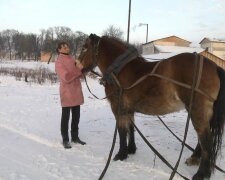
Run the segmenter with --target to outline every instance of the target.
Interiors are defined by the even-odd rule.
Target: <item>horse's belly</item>
[[[164,106],[165,114],[167,114],[173,112],[179,111],[183,109],[184,109],[185,106],[184,105],[181,101],[173,101],[169,103],[168,104],[165,108]]]
[[[184,104],[176,94],[172,94],[174,95],[169,98],[163,99],[161,98],[163,97],[155,97],[147,98],[141,101],[141,103],[138,103],[138,106],[136,106],[136,110],[141,113],[153,115],[161,115],[170,113],[178,111],[184,109]]]

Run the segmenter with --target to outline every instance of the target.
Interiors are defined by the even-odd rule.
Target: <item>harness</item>
[[[124,90],[129,90],[133,88],[139,84],[147,78],[151,76],[157,77],[171,82],[177,85],[181,86],[185,88],[190,89],[192,88],[192,86],[178,81],[168,77],[156,73],[156,71],[159,66],[163,61],[160,61],[156,64],[151,72],[141,77],[128,87],[122,87],[117,77],[119,73],[127,64],[133,60],[138,57],[138,53],[136,49],[134,47],[130,47],[125,53],[117,57],[113,63],[111,64],[103,75],[101,82],[103,85],[106,81],[108,84],[112,84],[114,79],[114,81],[118,86]],[[215,100],[214,98],[199,88],[200,81],[201,81],[203,66],[203,57],[201,54],[199,61],[199,67],[198,72],[197,83],[194,89],[194,91],[195,91],[206,97],[211,101],[214,102]],[[198,56],[195,52],[196,60],[197,60]]]
[[[102,80],[107,82],[112,85],[114,77],[113,79],[112,74],[113,73],[116,77],[123,68],[125,66],[130,62],[136,58],[138,57],[138,53],[136,49],[137,48],[135,48],[131,46],[126,51],[126,52],[117,57],[113,62],[108,68],[104,74]]]
[[[159,78],[164,79],[178,85],[191,90],[191,96],[189,105],[188,110],[188,115],[185,129],[184,138],[182,142],[182,147],[180,152],[179,157],[174,167],[150,144],[137,127],[132,120],[130,120],[132,125],[133,125],[140,135],[152,150],[167,166],[173,170],[169,179],[172,180],[175,174],[176,173],[180,175],[183,179],[188,179],[177,171],[179,164],[183,151],[184,146],[187,146],[185,142],[186,140],[192,107],[193,100],[195,91],[203,95],[213,102],[216,100],[208,94],[203,91],[199,89],[199,86],[201,81],[203,66],[203,55],[198,58],[198,54],[196,52],[195,55],[196,59],[195,60],[194,73],[192,85],[188,85],[184,83],[175,80],[156,73],[155,73],[159,65],[164,61],[159,61],[154,67],[151,73],[147,74],[140,78],[136,81],[130,86],[126,88],[122,87],[117,77],[119,73],[127,64],[139,56],[136,49],[131,46],[125,53],[117,57],[112,64],[111,64],[103,75],[102,82],[107,82],[108,84],[115,83],[117,84],[120,90],[119,101],[121,100],[121,97],[124,90],[128,90],[136,86],[150,76],[154,76]],[[113,141],[109,156],[106,165],[99,178],[101,180],[105,174],[109,165],[115,144],[117,128],[117,120],[116,123]],[[97,60],[98,50],[97,53],[93,54],[95,62],[94,65],[95,67],[97,64]],[[224,173],[225,171],[215,165],[218,170]],[[94,47],[95,50],[98,49],[100,38],[97,44],[97,48]]]

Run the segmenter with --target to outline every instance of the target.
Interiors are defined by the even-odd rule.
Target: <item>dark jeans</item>
[[[65,141],[69,141],[68,131],[68,127],[70,116],[70,111],[72,112],[71,129],[71,135],[72,139],[76,139],[78,136],[78,132],[79,126],[78,128],[80,117],[80,105],[72,107],[62,107],[62,111],[61,124],[61,134],[64,142]]]

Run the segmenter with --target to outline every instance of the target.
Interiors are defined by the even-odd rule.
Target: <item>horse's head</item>
[[[80,54],[78,58],[79,62],[80,61],[84,68],[83,67],[83,72],[87,72],[90,71],[97,66],[97,62],[98,48],[100,40],[100,37],[94,34],[91,34],[85,41],[85,42],[83,46]]]

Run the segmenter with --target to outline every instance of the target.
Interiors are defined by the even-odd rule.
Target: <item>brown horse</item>
[[[98,66],[106,81],[105,86],[105,92],[110,103],[112,111],[116,118],[120,141],[120,146],[119,151],[115,156],[114,160],[123,160],[127,158],[128,154],[133,154],[137,151],[134,136],[134,128],[130,120],[134,121],[134,113],[136,112],[153,115],[162,115],[184,109],[188,110],[191,94],[191,88],[193,81],[193,77],[196,61],[202,58],[202,65],[198,69],[198,81],[195,87],[194,96],[192,103],[191,119],[198,136],[198,143],[192,156],[185,161],[189,165],[199,164],[199,168],[193,179],[197,180],[202,180],[211,176],[211,172],[213,172],[217,156],[221,148],[222,138],[225,120],[225,71],[219,67],[213,62],[207,59],[191,53],[183,53],[159,62],[148,62],[140,56],[134,56],[129,52],[130,46],[119,40],[105,36],[101,37],[91,34],[87,39],[78,58],[84,67],[84,71],[89,71]],[[116,61],[123,61],[127,57],[131,57],[129,62],[125,63],[121,69],[115,73],[119,65],[114,63]],[[121,88],[123,90],[121,95]]]

